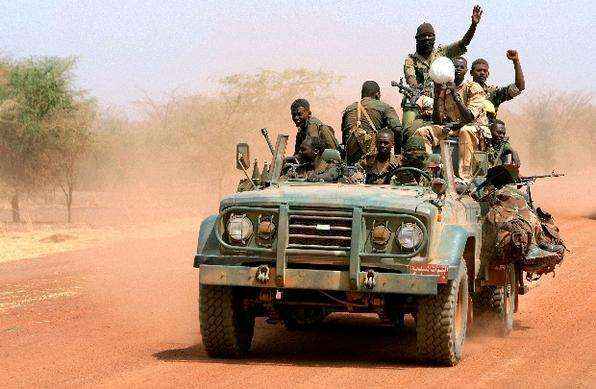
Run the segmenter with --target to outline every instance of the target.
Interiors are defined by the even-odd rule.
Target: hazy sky
[[[104,104],[126,105],[141,96],[143,90],[156,97],[171,89],[196,90],[213,88],[216,79],[230,73],[294,67],[333,70],[346,77],[346,88],[356,88],[365,79],[376,79],[383,85],[402,76],[403,57],[414,50],[413,36],[417,25],[424,21],[434,23],[438,43],[447,43],[461,37],[469,26],[473,2],[461,1],[299,1],[261,1],[255,2],[155,0],[143,1],[90,0],[86,1],[39,1],[4,0],[0,17],[0,49],[10,56],[23,57],[42,55],[77,56],[80,60],[77,72],[79,86],[87,89]],[[478,2],[486,9],[468,53],[468,58],[485,57],[491,64],[491,77],[494,82],[510,82],[513,78],[512,67],[505,57],[506,48],[519,49],[529,91],[538,88],[545,83],[566,88],[595,90],[594,28],[596,20],[595,1],[570,1]]]

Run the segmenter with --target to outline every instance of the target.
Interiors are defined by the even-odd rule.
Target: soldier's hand
[[[481,7],[479,5],[475,5],[473,9],[472,18],[471,16],[472,22],[473,24],[477,24],[480,22],[482,15],[483,11]]]
[[[506,55],[508,59],[514,62],[520,61],[519,60],[519,55],[517,51],[515,50],[507,50]]]

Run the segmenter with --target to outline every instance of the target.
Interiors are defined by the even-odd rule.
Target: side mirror
[[[340,163],[341,161],[341,155],[339,151],[335,149],[325,149],[322,155],[322,160],[327,163]]]
[[[246,143],[238,143],[236,150],[236,168],[239,170],[248,170],[250,166],[250,160],[249,145]]]

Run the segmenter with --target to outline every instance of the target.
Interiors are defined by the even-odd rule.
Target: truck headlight
[[[239,242],[244,243],[252,236],[254,228],[252,221],[245,215],[231,215],[227,225],[227,232],[231,240],[235,242]]]
[[[397,232],[397,240],[401,247],[406,249],[411,250],[419,246],[422,241],[423,237],[423,233],[419,226],[413,223],[403,223],[399,228]]]
[[[384,225],[377,225],[372,229],[371,233],[371,237],[372,243],[375,249],[380,250],[384,250],[389,242],[391,235],[391,230]]]

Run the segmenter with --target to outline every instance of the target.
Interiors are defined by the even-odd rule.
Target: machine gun
[[[423,88],[421,87],[415,89],[405,84],[402,77],[399,82],[399,83],[395,81],[391,81],[391,87],[397,87],[399,91],[402,95],[407,98],[407,103],[414,105],[419,98],[423,92]]]
[[[524,185],[528,185],[533,184],[535,183],[537,179],[548,178],[552,178],[561,177],[565,176],[565,173],[560,173],[553,170],[550,174],[535,175],[522,177],[519,178],[520,182],[520,184]]]
[[[423,89],[421,85],[417,90],[405,84],[401,77],[399,83],[395,81],[391,81],[391,86],[398,88],[399,92],[405,97],[402,100],[403,117],[402,118],[402,126],[405,128],[409,128],[419,114],[419,107],[415,104],[423,93]]]
[[[558,173],[553,170],[550,174],[534,175],[530,176],[520,177],[519,178],[518,188],[524,186],[526,187],[527,197],[527,201],[531,208],[531,209],[535,209],[532,196],[531,187],[536,181],[537,179],[548,178],[553,178],[565,176],[565,173]]]

